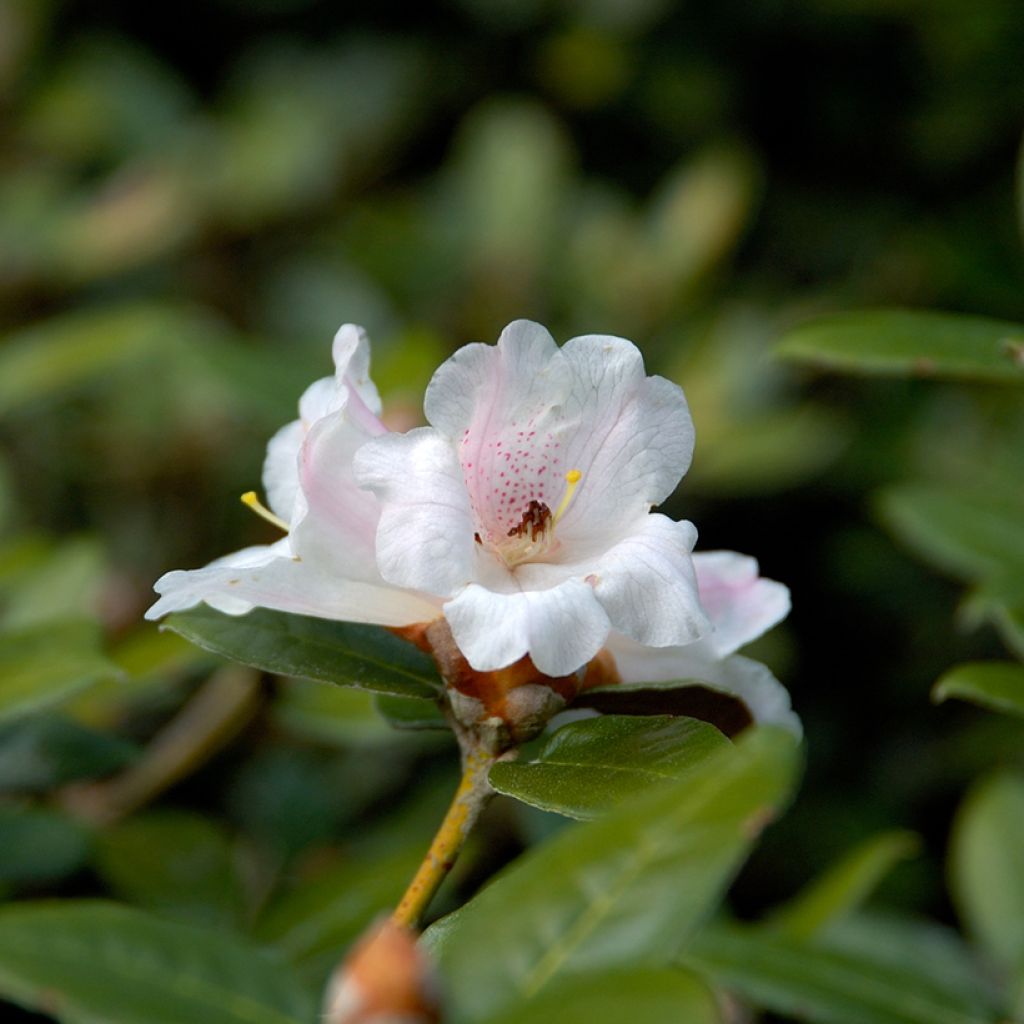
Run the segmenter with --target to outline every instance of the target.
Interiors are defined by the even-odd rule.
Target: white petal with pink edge
[[[729,551],[697,552],[693,557],[701,602],[712,622],[712,629],[707,641],[718,657],[725,657],[758,637],[786,617],[791,607],[789,589],[782,584],[759,576],[758,563],[754,558]]]

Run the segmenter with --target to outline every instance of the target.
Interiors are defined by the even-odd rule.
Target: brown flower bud
[[[438,990],[429,961],[417,944],[415,933],[388,918],[371,926],[344,961],[336,968],[325,995],[324,1024],[436,1024],[440,1019]]]

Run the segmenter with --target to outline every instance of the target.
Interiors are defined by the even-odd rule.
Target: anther
[[[565,475],[567,487],[562,499],[553,517],[553,522],[556,524],[566,512],[574,494],[582,477],[582,472],[578,469],[571,469]]]
[[[282,519],[273,513],[265,506],[260,501],[255,491],[249,491],[241,495],[240,501],[263,519],[287,533],[290,531],[289,525]]]

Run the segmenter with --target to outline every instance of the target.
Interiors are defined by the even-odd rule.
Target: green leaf
[[[0,633],[0,720],[11,719],[60,703],[100,681],[119,677],[120,671],[101,653],[99,629],[94,624],[80,621],[68,621],[57,623],[46,623],[15,631]]]
[[[499,792],[539,808],[579,819],[591,818],[646,791],[653,784],[686,778],[699,771],[708,760],[729,743],[715,727],[692,719],[663,716],[650,717],[604,716],[566,724],[549,737],[535,759],[527,763],[507,762],[495,764],[490,773],[490,783]]]
[[[402,730],[449,730],[449,725],[436,699],[427,700],[416,698],[409,698],[383,694],[378,694],[373,698],[378,713],[386,720],[391,727]]]
[[[88,537],[74,537],[54,545],[35,537],[8,547],[3,553],[5,606],[0,622],[4,629],[20,629],[39,624],[92,614],[98,608],[100,591],[107,568],[102,550],[96,539]],[[19,547],[22,561],[21,572],[13,571],[18,561]]]
[[[1018,153],[1016,172],[1016,199],[1018,227],[1023,237],[1024,235],[1024,143],[1022,143]]]
[[[151,623],[145,623],[125,636],[111,651],[111,659],[132,678],[132,690],[137,690],[144,683],[159,683],[165,685],[168,679],[179,677],[193,671],[212,668],[216,660],[175,633],[158,629]]]
[[[805,941],[775,930],[747,926],[717,925],[704,930],[685,954],[682,962],[762,1009],[817,1024],[996,1024],[995,1000],[980,979],[969,954],[955,936],[936,927],[892,918],[848,919],[818,942]]]
[[[102,378],[120,364],[137,361],[160,351],[162,342],[175,336],[175,315],[159,306],[129,305],[78,311],[60,316],[7,336],[0,352],[0,416],[23,406]]]
[[[1024,574],[1016,573],[1011,570],[984,579],[976,588],[967,601],[964,609],[970,622],[989,621],[994,625],[1007,647],[1020,659],[1024,661]]]
[[[425,852],[419,843],[408,843],[402,850],[348,860],[314,880],[304,882],[272,904],[258,923],[255,934],[259,941],[272,946],[312,983],[318,986],[323,983],[346,949],[378,915],[395,907]]]
[[[120,897],[166,916],[179,918],[199,924],[232,925],[239,920],[242,909],[242,892],[234,866],[231,842],[220,826],[198,815],[175,811],[161,811],[134,817],[108,828],[97,838],[96,867],[112,891]]]
[[[992,710],[1024,716],[1024,666],[1009,662],[975,662],[959,665],[946,672],[936,683],[932,692],[933,701],[940,703],[950,698],[959,698]]]
[[[164,625],[199,646],[227,658],[269,672],[403,696],[432,697],[441,683],[431,658],[383,627],[336,622],[256,608],[244,616],[229,616],[202,605],[196,609],[171,615]]]
[[[972,790],[958,812],[952,835],[950,855],[950,881],[952,894],[964,923],[994,958],[1014,972],[1020,992],[1024,996],[1024,776],[1003,771],[983,781]]]
[[[316,1013],[312,1000],[282,964],[229,934],[165,921],[133,909],[99,901],[66,901],[59,903],[20,903],[0,909],[0,996],[70,1024],[272,1024],[311,1024]]]
[[[962,315],[902,310],[840,313],[822,317],[791,330],[777,347],[778,355],[833,369],[861,373],[976,380],[1024,384],[1024,325]]]
[[[117,737],[90,729],[61,714],[43,714],[19,719],[0,727],[0,790],[14,792],[39,792],[75,780],[109,774],[129,764],[138,754],[138,747]]]
[[[630,970],[608,971],[563,979],[538,996],[487,1019],[481,1024],[622,1024],[627,1021],[631,1024],[718,1024],[721,1020],[714,998],[705,983],[691,973],[681,970],[635,968]]]
[[[272,705],[272,717],[281,727],[294,735],[320,742],[341,746],[381,744],[393,738],[392,732],[378,714],[374,706],[375,695],[369,692],[352,688],[331,687],[304,679],[292,678],[283,683]]]
[[[836,411],[808,404],[743,415],[736,412],[730,403],[721,402],[717,420],[705,423],[694,405],[692,411],[702,430],[702,454],[693,470],[687,473],[688,486],[695,488],[701,496],[729,497],[781,493],[826,470],[849,442],[851,434],[850,425]]]
[[[568,142],[562,125],[539,103],[511,98],[486,101],[463,120],[452,184],[460,207],[456,219],[471,266],[509,266],[528,279],[554,239],[559,207],[567,182]]]
[[[565,828],[552,840],[528,853],[464,907],[427,931],[427,942],[437,952],[458,1009],[464,1018],[475,1019],[537,996],[567,975],[614,968],[666,966],[678,953],[690,934],[714,906],[759,830],[778,809],[792,786],[797,766],[797,745],[789,734],[773,729],[758,729],[707,761],[700,772],[656,787],[598,820]]]
[[[1024,606],[1014,606],[998,605],[993,608],[992,615],[997,629],[1005,644],[1019,659],[1024,660]]]
[[[7,533],[11,528],[17,502],[15,496],[13,482],[8,464],[4,458],[0,457],[0,529]]]
[[[58,812],[38,809],[22,809],[6,807],[0,809],[0,882],[8,884],[36,884],[56,881],[74,873],[85,863],[90,847],[90,838],[86,829],[76,821]]]
[[[820,933],[859,907],[896,863],[915,854],[919,848],[919,840],[914,834],[903,831],[892,831],[875,836],[861,843],[809,885],[794,899],[773,913],[769,919],[771,926],[794,938],[807,939]]]
[[[883,520],[890,530],[923,558],[942,570],[969,581],[988,575],[1004,574],[1010,566],[1024,573],[1024,499],[920,484],[895,486],[883,492],[879,500],[879,510]]]

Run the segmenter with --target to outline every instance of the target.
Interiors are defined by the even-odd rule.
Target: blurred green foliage
[[[51,910],[19,905],[35,896],[68,897],[67,952],[89,981],[88,897],[115,897],[174,920],[159,923],[101,905],[158,950],[191,945],[194,925],[249,933],[216,953],[208,972],[252,972],[248,942],[274,946],[305,981],[321,981],[343,947],[400,891],[452,784],[453,749],[434,732],[383,730],[380,715],[424,725],[423,703],[261,677],[246,721],[151,792],[151,806],[118,820],[103,781],[147,769],[146,755],[206,686],[215,658],[139,621],[155,576],[268,537],[235,496],[257,484],[265,438],[292,414],[300,389],[329,368],[329,338],[342,320],[366,324],[390,421],[400,429],[418,422],[422,389],[439,360],[467,340],[490,340],[514,316],[543,320],[559,339],[590,331],[621,333],[639,343],[651,367],[685,386],[699,433],[694,467],[667,511],[696,520],[703,545],[749,551],[794,591],[794,617],[758,650],[790,687],[809,734],[807,775],[798,801],[757,850],[733,893],[741,917],[784,901],[835,860],[846,866],[806,899],[851,911],[906,847],[889,829],[920,832],[922,856],[897,867],[879,896],[889,905],[967,926],[1000,977],[1022,977],[1017,903],[1022,875],[998,823],[1021,803],[1021,723],[956,702],[930,707],[930,686],[958,662],[990,664],[942,691],[990,706],[1021,705],[1008,653],[1023,657],[1024,392],[1013,383],[1024,309],[1024,160],[1020,146],[1024,9],[1016,0],[810,0],[672,4],[662,0],[458,0],[412,9],[387,1],[359,11],[320,0],[227,0],[162,7],[0,0],[0,887],[12,900],[0,914],[0,955],[23,956],[28,938],[52,933]],[[852,1014],[850,982],[887,959],[873,916],[817,938],[776,929],[758,962],[745,925],[715,931],[686,960],[782,1014],[801,1006],[814,1020],[897,1020]],[[789,336],[789,355],[897,377],[848,380],[771,359],[778,337],[822,313],[889,306],[933,307],[987,318],[969,323],[996,346],[935,374],[919,323],[819,320]],[[499,802],[440,900],[449,909],[557,821]],[[892,990],[920,990],[926,1006],[972,1001],[976,978],[903,968],[894,955]],[[267,968],[265,1013],[307,1011],[305,991]],[[956,805],[979,773],[991,771],[956,817],[949,899],[943,865]],[[792,957],[820,965],[820,977],[793,1002]],[[903,950],[945,950],[946,934],[914,931]],[[232,1019],[217,1002],[181,1008],[187,1019]],[[31,1003],[40,983],[26,960],[18,991]],[[962,321],[932,320],[944,338]],[[67,1013],[104,1014],[87,1000]],[[101,970],[125,969],[115,949]]]

